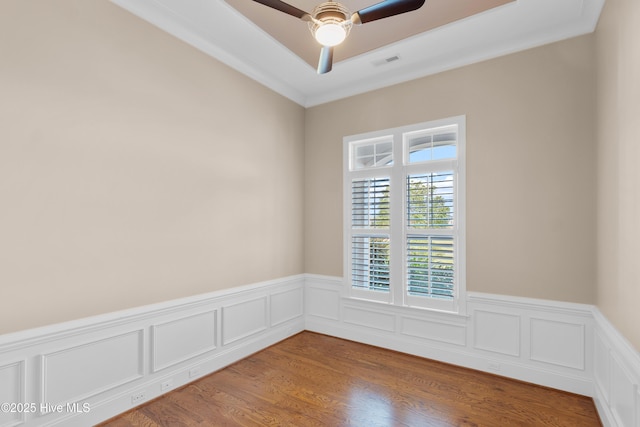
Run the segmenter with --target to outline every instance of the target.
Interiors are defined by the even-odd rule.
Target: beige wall
[[[640,350],[640,266],[640,28],[640,3],[635,0],[607,0],[596,32],[597,42],[598,98],[598,254],[597,295],[599,308],[635,347]]]
[[[639,36],[640,4],[631,0],[608,0],[596,34],[569,40],[305,110],[106,1],[73,0],[41,1],[5,0],[0,7],[0,312],[0,334],[28,328],[303,272],[342,276],[342,136],[462,114],[467,114],[468,166],[468,289],[475,291],[597,304],[635,346],[640,349],[640,318],[635,306],[640,299],[640,272],[636,258],[640,251],[639,130],[640,68]]]
[[[467,289],[473,291],[595,304],[596,225],[595,128],[595,84],[593,36],[589,35],[534,49],[308,109],[306,114],[305,215],[305,272],[342,276],[342,136],[465,114],[467,119]]]
[[[303,167],[304,109],[104,0],[3,0],[0,6],[0,334],[18,330],[303,272]]]

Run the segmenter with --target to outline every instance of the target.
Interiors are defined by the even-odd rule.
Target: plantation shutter
[[[396,305],[413,306],[455,312],[463,311],[465,284],[464,192],[465,117],[461,116],[452,118],[344,138],[344,227],[345,278],[349,297],[380,301]]]

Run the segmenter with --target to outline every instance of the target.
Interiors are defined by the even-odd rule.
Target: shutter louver
[[[390,207],[389,192],[389,186],[390,182],[389,178],[372,178],[352,181],[352,226],[355,228],[385,228],[389,226],[389,211]]]
[[[417,229],[440,228],[450,228],[453,226],[454,210],[454,193],[453,172],[441,172],[416,175],[409,175],[407,178],[407,213],[408,227]]]
[[[453,298],[454,286],[454,237],[442,236],[407,236],[407,269],[408,291],[410,295],[424,296],[440,298]]]
[[[352,286],[357,288],[389,292],[389,238],[386,236],[354,236],[352,239]]]
[[[465,154],[466,141],[464,116],[450,118],[345,137],[343,149],[343,176],[344,274],[347,297],[381,302],[397,306],[428,308],[448,312],[464,312],[465,306],[466,275],[465,210],[466,203]]]

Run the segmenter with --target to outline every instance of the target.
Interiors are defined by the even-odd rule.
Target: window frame
[[[399,306],[420,308],[462,314],[466,313],[466,132],[466,116],[461,115],[443,119],[424,122],[411,125],[347,136],[343,137],[343,199],[344,215],[343,219],[344,237],[344,288],[346,297],[361,300],[367,300]],[[416,235],[420,236],[425,235],[454,236],[454,294],[452,299],[440,299],[421,296],[409,295],[408,288],[407,238]],[[406,194],[407,188],[406,180],[409,175],[453,170],[454,214],[453,228],[441,230],[436,228],[416,229],[408,229]],[[352,242],[354,235],[389,235],[390,265],[389,272],[390,276],[389,293],[352,287]],[[386,228],[354,228],[352,222],[352,181],[359,179],[386,178],[390,179],[390,227]],[[456,158],[429,160],[409,163],[409,135],[422,131],[436,132],[438,128],[450,128],[457,125]],[[352,157],[352,146],[360,147],[370,142],[374,143],[388,139],[392,141],[392,155],[391,164],[357,168]]]

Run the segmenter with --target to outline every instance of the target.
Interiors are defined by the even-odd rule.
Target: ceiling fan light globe
[[[347,31],[342,25],[334,23],[329,23],[322,25],[315,30],[314,37],[321,45],[326,46],[335,46],[343,42],[347,35]]]

